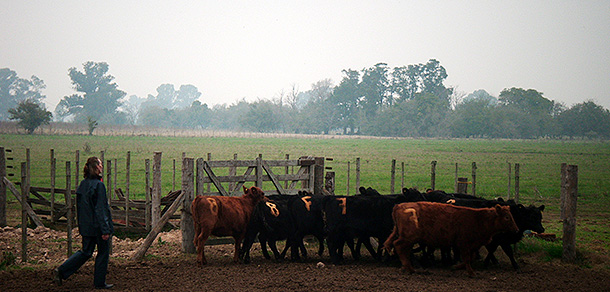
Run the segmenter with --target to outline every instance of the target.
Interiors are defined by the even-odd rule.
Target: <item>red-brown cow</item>
[[[247,226],[254,208],[256,204],[264,198],[264,193],[260,188],[256,187],[247,188],[244,186],[244,195],[240,197],[212,196],[197,196],[194,200],[191,206],[191,210],[194,222],[195,233],[194,244],[196,246],[198,255],[197,260],[201,265],[205,265],[207,261],[204,254],[204,245],[210,235],[219,236],[232,236],[235,241],[235,252],[233,261],[237,263],[241,243],[245,236]]]
[[[458,247],[463,263],[471,277],[475,274],[470,264],[477,250],[491,241],[492,236],[500,232],[517,232],[518,229],[508,207],[497,205],[495,207],[478,209],[454,206],[446,204],[426,202],[416,202],[414,203],[403,203],[395,206],[393,210],[394,229],[392,233],[384,243],[384,248],[389,251],[394,247],[402,264],[402,269],[413,273],[414,269],[410,262],[413,245],[417,242],[421,245],[432,247]]]

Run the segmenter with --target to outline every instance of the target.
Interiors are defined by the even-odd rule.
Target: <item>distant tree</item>
[[[268,100],[259,100],[250,104],[248,112],[243,116],[239,117],[240,124],[244,129],[257,132],[274,132],[280,129],[279,125],[281,124],[278,105]]]
[[[28,134],[32,134],[35,130],[35,129],[44,124],[49,124],[52,117],[52,113],[46,110],[45,106],[43,104],[39,103],[32,99],[27,99],[20,102],[16,108],[10,109],[8,110],[9,114],[9,119],[14,120],[18,120],[18,125],[22,127],[26,130]]]
[[[386,63],[379,63],[374,66],[363,70],[362,79],[358,87],[359,93],[363,97],[360,103],[367,117],[374,117],[377,110],[381,108],[385,104],[391,105],[392,101],[390,88],[389,71]]]
[[[42,90],[47,87],[42,80],[35,76],[32,76],[30,80],[19,78],[16,72],[11,70],[8,68],[0,68],[0,120],[7,120],[9,116],[8,110],[12,108],[16,108],[21,101],[29,100],[40,104],[45,97],[42,93]]]
[[[74,120],[78,122],[86,122],[89,117],[105,123],[116,123],[118,112],[117,110],[121,104],[121,100],[126,94],[122,91],[118,89],[118,85],[113,82],[114,77],[108,74],[109,65],[104,62],[95,62],[89,61],[84,63],[82,72],[73,67],[69,69],[69,75],[75,90],[79,93],[64,97],[59,103],[56,109],[56,114],[63,119],[69,116],[74,116]]]
[[[398,102],[402,102],[414,98],[417,93],[431,93],[447,100],[452,93],[452,89],[445,86],[444,81],[448,76],[444,67],[436,59],[431,59],[425,64],[418,64],[399,67],[394,68],[390,75],[392,80],[391,85]]]
[[[492,100],[484,96],[465,99],[463,102],[456,106],[455,110],[451,115],[451,121],[449,125],[449,129],[453,137],[490,137],[493,125],[489,124],[495,107]]]
[[[513,88],[508,89],[504,89],[500,94],[498,99],[501,105],[507,106],[511,106],[528,114],[539,115],[537,114],[552,115],[554,107],[554,102],[544,97],[542,93],[534,89]]]
[[[191,85],[181,85],[179,90],[175,90],[174,84],[161,84],[156,90],[158,95],[148,95],[147,99],[142,104],[142,108],[154,106],[167,109],[186,108],[191,106],[193,102],[199,98],[201,94],[195,86]]]
[[[97,128],[98,124],[98,122],[91,117],[88,117],[87,120],[88,128],[88,132],[90,136],[93,135],[93,131]]]
[[[468,102],[472,100],[478,100],[490,106],[494,106],[498,104],[498,99],[495,97],[491,95],[486,91],[483,89],[478,89],[480,90],[476,90],[471,93],[466,95],[463,100],[464,102]]]
[[[507,108],[517,116],[523,116],[515,121],[523,131],[522,138],[533,138],[547,136],[551,136],[555,133],[555,128],[553,120],[557,107],[554,102],[544,97],[542,93],[534,89],[513,88],[505,89],[500,93],[498,100],[501,108]],[[513,116],[506,116],[510,119]],[[523,124],[526,120],[528,124]]]
[[[196,100],[198,100],[202,93],[198,91],[197,87],[193,85],[188,84],[186,85],[181,85],[178,92],[176,92],[176,96],[173,104],[173,108],[186,108],[191,107]]]
[[[141,98],[135,95],[130,95],[132,96],[126,97],[122,100],[122,104],[119,110],[125,113],[127,119],[129,124],[134,125],[137,123],[139,117],[141,105],[146,100],[143,98]]]
[[[359,88],[359,84],[360,72],[353,70],[343,70],[344,76],[339,85],[335,87],[329,99],[329,106],[333,107],[336,111],[336,121],[333,122],[334,127],[343,129],[343,133],[347,134],[349,129],[351,129],[352,133],[355,132],[358,117],[360,93]]]
[[[606,138],[610,138],[610,111],[592,101],[585,101],[585,102],[577,104],[561,113],[557,118],[561,129],[561,133],[567,136],[572,137]]]

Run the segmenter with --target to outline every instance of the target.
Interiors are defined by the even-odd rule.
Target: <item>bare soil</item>
[[[206,246],[206,254],[209,264],[204,267],[197,266],[195,255],[181,253],[181,234],[179,229],[159,234],[142,263],[128,260],[143,240],[136,240],[113,238],[113,251],[109,268],[108,283],[113,283],[115,291],[338,291],[516,291],[610,291],[610,272],[607,267],[608,259],[592,254],[588,256],[586,265],[565,264],[558,260],[542,260],[540,255],[532,254],[519,256],[522,272],[514,272],[508,260],[501,251],[496,252],[501,264],[486,268],[479,262],[475,265],[476,277],[469,278],[465,270],[454,270],[444,267],[432,267],[415,274],[400,273],[397,262],[391,265],[377,263],[364,251],[362,259],[358,262],[351,260],[347,251],[346,263],[339,265],[330,264],[327,253],[320,258],[315,253],[316,246],[310,245],[310,258],[298,263],[287,261],[277,262],[263,259],[257,244],[252,252],[252,265],[232,263],[233,245]],[[0,263],[12,254],[16,257],[13,265],[0,272],[0,291],[87,291],[92,289],[93,260],[89,261],[74,275],[58,287],[52,281],[52,270],[66,259],[66,233],[45,228],[28,229],[28,262],[21,263],[21,229],[6,227],[0,229]],[[74,251],[80,249],[80,238],[75,228],[74,233]]]

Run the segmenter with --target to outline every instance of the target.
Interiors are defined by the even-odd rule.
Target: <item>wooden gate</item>
[[[318,157],[302,157],[296,160],[263,160],[260,156],[253,160],[239,160],[207,161],[202,158],[196,160],[196,169],[195,190],[197,195],[241,196],[243,194],[242,187],[250,182],[264,190],[266,195],[280,194],[284,195],[297,194],[299,190],[305,190],[317,194],[322,192],[324,177],[324,158]],[[241,176],[237,174],[237,170],[245,170]],[[228,175],[219,175],[215,173],[228,173]],[[216,191],[212,191],[211,185],[215,187]],[[271,182],[271,184],[264,185],[264,182]],[[220,170],[225,168],[229,170]]]

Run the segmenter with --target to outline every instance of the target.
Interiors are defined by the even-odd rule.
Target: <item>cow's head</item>
[[[522,204],[518,204],[516,208],[517,212],[513,212],[513,216],[517,224],[521,231],[530,230],[539,233],[543,233],[545,230],[542,224],[542,213],[544,210],[545,206],[541,205],[540,207],[536,207],[533,205],[526,207]]]
[[[264,198],[264,192],[260,188],[255,186],[248,188],[247,189],[244,185],[243,187],[244,191],[244,197],[252,199],[254,202],[255,204]]]
[[[502,206],[498,204],[495,205],[495,210],[498,216],[497,218],[499,222],[498,222],[502,228],[506,231],[515,233],[519,231],[519,229],[516,224],[510,211],[510,207],[508,206]]]

